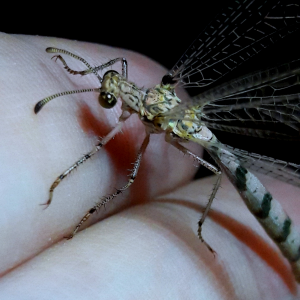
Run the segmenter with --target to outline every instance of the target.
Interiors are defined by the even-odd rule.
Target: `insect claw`
[[[217,253],[206,241],[201,237],[203,236],[198,235],[198,236],[200,240],[208,249],[213,255],[215,257],[216,257]]]
[[[55,59],[55,63],[59,57],[62,57],[59,55],[55,55],[50,59]]]
[[[38,205],[42,206],[46,206],[44,208],[44,210],[48,208],[51,202],[50,198],[46,203],[42,203]]]
[[[212,254],[213,254],[214,258],[216,257],[217,253],[210,245],[203,240],[203,241],[205,245]]]
[[[68,240],[69,240],[73,238],[74,234],[72,234],[68,236],[64,236],[65,239]]]

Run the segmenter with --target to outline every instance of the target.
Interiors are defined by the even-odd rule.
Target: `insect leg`
[[[122,76],[126,78],[127,80],[128,76],[128,64],[126,59],[124,58],[116,58],[106,63],[99,66],[93,68],[86,60],[66,50],[57,48],[50,47],[46,49],[46,52],[51,53],[60,53],[71,56],[72,57],[76,59],[81,61],[83,63],[88,67],[88,69],[81,71],[77,71],[70,68],[65,61],[60,55],[56,55],[51,58],[55,58],[55,60],[59,59],[63,64],[65,69],[71,74],[76,75],[86,75],[92,73],[97,76],[100,82],[102,81],[101,77],[98,75],[97,71],[102,70],[114,64],[119,61],[121,61],[122,65]]]
[[[117,189],[114,193],[107,196],[101,199],[102,200],[98,203],[87,212],[75,228],[73,232],[67,239],[71,239],[77,232],[84,222],[86,222],[92,214],[96,212],[100,207],[104,206],[110,201],[127,189],[133,184],[138,172],[142,158],[143,155],[148,145],[150,136],[151,135],[147,134],[137,155],[137,157],[134,163],[134,166],[130,175],[130,178],[126,184],[122,187]]]
[[[96,71],[93,71],[93,69],[91,65],[84,59],[70,52],[63,49],[56,48],[52,47],[45,48],[47,53],[60,53],[71,56],[72,57],[78,60],[79,60],[86,65],[88,69],[84,71],[75,71],[69,68],[64,59],[59,55],[55,55],[53,58],[59,59],[61,60],[63,64],[65,69],[70,73],[76,75],[76,74],[85,75],[90,73],[94,73],[94,74],[98,79],[101,83],[102,79],[101,78]]]
[[[124,58],[119,57],[111,60],[106,63],[99,66],[95,67],[91,70],[91,72],[93,71],[98,72],[96,71],[102,70],[111,66],[116,63],[116,62],[121,61],[122,65],[122,76],[126,78],[127,81],[128,77],[128,64],[126,59]],[[89,71],[87,70],[86,70],[87,72]],[[85,72],[84,70],[83,72]]]
[[[46,205],[47,207],[49,206],[51,202],[53,197],[53,193],[55,189],[60,183],[60,182],[80,165],[86,161],[99,151],[102,147],[110,141],[121,129],[126,118],[122,119],[120,117],[120,121],[117,124],[115,128],[109,132],[109,134],[104,137],[94,148],[94,149],[82,157],[64,172],[56,178],[56,179],[51,186],[49,190],[49,198],[47,202],[41,205]]]
[[[212,204],[214,198],[220,185],[221,180],[221,176],[222,174],[220,170],[206,161],[201,158],[193,153],[183,146],[176,141],[169,139],[171,138],[166,138],[166,140],[183,153],[191,157],[200,164],[205,167],[211,171],[216,175],[217,175],[217,180],[215,184],[212,192],[210,196],[207,204],[201,218],[200,219],[198,223],[198,236],[201,241],[205,244],[212,253],[216,253],[215,252],[210,246],[208,243],[206,243],[202,236],[202,226],[207,216]]]

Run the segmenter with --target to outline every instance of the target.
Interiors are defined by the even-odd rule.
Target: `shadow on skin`
[[[209,211],[209,218],[227,230],[240,241],[248,247],[270,266],[281,278],[292,294],[297,294],[297,286],[293,274],[281,255],[261,237],[247,226],[224,214],[214,210]],[[177,204],[192,209],[200,214],[204,210],[204,206],[195,204],[195,203],[189,201],[174,199],[165,199],[161,198],[153,202]],[[217,270],[215,272],[226,274],[222,269],[221,265],[216,263]],[[192,250],[199,254],[199,244],[195,243]],[[190,229],[190,234],[194,235],[196,241],[198,240],[194,232]],[[188,236],[185,241],[191,247]],[[225,275],[218,278],[223,280],[227,277]],[[170,227],[170,224],[164,224],[164,227]],[[182,236],[186,236],[186,229],[185,234],[179,236],[182,240]],[[173,225],[171,229],[176,235]],[[208,259],[213,259],[213,255]],[[156,220],[158,222],[162,221]]]

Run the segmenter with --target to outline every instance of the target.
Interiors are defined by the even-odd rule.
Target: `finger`
[[[0,294],[3,298],[18,299],[25,294],[29,299],[53,297],[57,299],[90,298],[94,295],[101,298],[129,298],[133,296],[139,298],[146,293],[149,299],[161,298],[166,299],[178,298],[183,293],[187,299],[254,299],[259,299],[263,296],[267,299],[288,299],[297,294],[297,288],[291,280],[287,264],[277,255],[274,246],[243,204],[237,193],[227,180],[223,181],[217,204],[205,224],[204,233],[206,240],[218,252],[215,258],[197,238],[197,221],[199,213],[206,203],[214,178],[208,178],[193,183],[150,203],[131,208],[92,226],[80,233],[71,242],[61,242],[7,275],[0,283]]]
[[[98,105],[96,93],[80,94],[58,98],[49,103],[36,115],[33,111],[34,105],[41,99],[54,93],[86,87],[98,87],[99,83],[94,76],[74,76],[69,74],[44,51],[46,47],[53,46],[70,50],[79,54],[96,66],[112,58],[126,56],[129,62],[129,79],[141,86],[151,87],[158,83],[165,70],[148,59],[134,53],[97,45],[39,37],[4,35],[1,39],[2,59],[5,63],[1,69],[2,96],[1,141],[1,217],[2,239],[7,242],[2,243],[1,252],[7,259],[1,261],[0,273],[4,272],[36,254],[56,241],[69,234],[84,214],[100,197],[111,193],[127,181],[127,169],[132,168],[136,153],[143,139],[144,127],[135,115],[128,121],[123,130],[109,145],[62,182],[55,190],[53,201],[45,211],[40,205],[48,200],[50,186],[56,178],[82,156],[91,150],[97,141],[98,136],[105,136],[115,125],[120,114],[120,106],[112,110],[105,110]],[[194,171],[193,163],[188,160],[183,161],[181,154],[164,142],[164,136],[154,136],[145,154],[137,180],[132,190],[125,193],[94,218],[91,223],[127,205],[130,198],[133,203],[144,200],[182,184],[190,179]],[[74,68],[85,68],[77,61],[72,61]]]

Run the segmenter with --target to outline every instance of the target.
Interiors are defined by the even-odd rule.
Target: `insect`
[[[82,157],[56,179],[50,187],[49,198],[45,204],[50,206],[55,188],[76,168],[94,155],[118,133],[130,115],[136,113],[145,126],[146,136],[141,146],[128,182],[113,193],[104,198],[86,213],[69,238],[73,237],[85,221],[102,206],[106,204],[132,185],[137,175],[140,164],[151,134],[165,133],[165,139],[180,151],[188,155],[214,173],[217,179],[205,210],[198,223],[198,236],[213,253],[213,249],[203,239],[201,229],[220,185],[222,172],[226,174],[234,185],[250,210],[278,246],[283,254],[290,262],[296,279],[300,282],[300,236],[292,222],[280,205],[253,174],[248,169],[258,170],[295,185],[300,185],[300,165],[274,159],[230,147],[221,143],[210,129],[216,129],[264,138],[287,140],[299,140],[300,103],[299,94],[300,59],[275,67],[259,71],[208,89],[209,86],[255,55],[262,50],[300,27],[300,7],[298,3],[290,1],[269,1],[245,0],[233,2],[231,6],[223,10],[196,39],[171,70],[162,78],[161,83],[152,88],[146,90],[138,88],[134,83],[128,81],[128,66],[125,58],[117,58],[99,66],[93,67],[81,57],[62,49],[46,48],[47,53],[56,53],[55,58],[61,62],[69,73],[76,75],[85,75],[92,74],[98,78],[101,87],[61,92],[45,98],[36,104],[34,110],[37,114],[47,102],[55,98],[70,94],[88,92],[99,92],[99,104],[105,108],[113,108],[120,97],[122,104],[122,113],[116,126],[95,146],[93,150]],[[202,145],[216,162],[217,167],[207,162],[184,147],[181,142],[191,141]],[[175,88],[180,86],[200,88],[201,94],[184,102],[176,96]],[[66,55],[83,62],[87,68],[82,71],[72,70],[60,54]],[[117,63],[122,65],[122,74],[109,68]],[[102,77],[98,73],[107,70]]]

